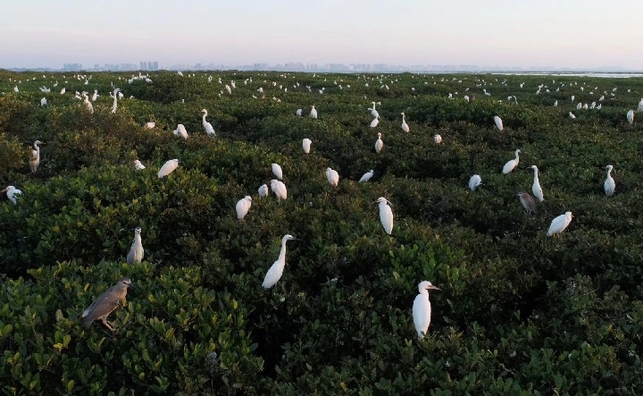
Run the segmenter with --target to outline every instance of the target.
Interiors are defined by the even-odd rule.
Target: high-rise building
[[[139,70],[148,70],[147,63],[143,61],[141,61],[140,64]]]
[[[153,61],[155,62],[147,62],[147,70],[154,70],[152,71],[158,70],[158,61]]]

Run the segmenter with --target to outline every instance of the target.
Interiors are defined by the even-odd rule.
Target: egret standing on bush
[[[532,192],[536,198],[539,202],[543,202],[544,201],[544,197],[542,189],[539,182],[539,170],[537,166],[533,164],[530,168],[534,170],[534,180],[532,186]]]
[[[17,197],[18,195],[22,195],[22,191],[18,189],[13,186],[8,186],[7,188],[3,189],[0,193],[5,192],[7,197],[13,204],[17,204]]]
[[[32,150],[31,157],[29,161],[29,165],[32,172],[32,174],[36,172],[39,165],[40,159],[40,149],[39,144],[44,144],[44,143],[38,140],[36,140],[33,145],[34,149]]]
[[[100,320],[110,331],[114,331],[111,325],[107,322],[107,318],[118,306],[121,301],[124,300],[127,294],[128,287],[130,287],[132,283],[130,278],[124,277],[119,280],[117,284],[111,287],[100,295],[89,307],[84,310],[81,317],[83,326],[89,328],[95,320]]]
[[[113,92],[113,104],[111,112],[114,113],[116,113],[117,109],[117,103],[118,93],[120,92],[120,88],[116,88]]]
[[[369,171],[363,175],[362,176],[358,182],[358,183],[367,182],[373,177],[375,171],[371,170]]]
[[[408,125],[405,120],[405,113],[403,112],[401,113],[402,117],[402,123],[401,127],[404,132],[409,133],[410,129]]]
[[[393,215],[391,207],[389,206],[389,202],[385,197],[380,197],[375,203],[379,203],[379,208],[380,220],[383,227],[386,233],[390,235],[392,231],[393,227]]]
[[[421,281],[418,286],[419,293],[416,297],[413,304],[413,319],[416,330],[418,334],[418,338],[421,339],[427,334],[431,321],[431,304],[429,298],[429,290],[441,290],[427,281]]]
[[[326,170],[326,174],[328,182],[332,185],[330,186],[338,186],[339,176],[338,172],[329,167]]]
[[[569,225],[573,217],[571,212],[567,212],[553,219],[551,223],[548,231],[546,236],[556,235],[554,234],[562,233]]]
[[[478,186],[482,185],[482,180],[480,176],[481,175],[475,174],[469,179],[468,187],[472,190],[470,191],[475,191]]]
[[[611,175],[612,169],[613,171],[613,167],[612,165],[608,165],[604,168],[607,169],[607,177],[604,183],[604,189],[606,196],[611,196],[614,194],[615,190],[615,182]]]
[[[306,138],[304,138],[302,142],[302,146],[304,153],[308,154],[309,153],[310,153],[312,141],[310,139]]]
[[[515,159],[508,161],[504,166],[502,172],[503,174],[507,174],[514,170],[515,168],[519,163],[519,155],[521,152],[520,148],[515,151]]]
[[[634,120],[634,112],[633,110],[629,110],[626,115],[628,123],[631,125],[633,124]]]
[[[380,153],[382,149],[384,144],[381,138],[382,134],[380,133],[378,133],[378,138],[375,143],[375,149],[376,153]]]
[[[503,130],[503,123],[502,119],[498,116],[494,116],[493,119],[496,127],[501,131]]]
[[[186,129],[183,124],[178,124],[176,129],[172,132],[177,136],[179,136],[179,135],[185,139],[188,139],[188,134]]]
[[[287,199],[287,189],[284,183],[278,180],[274,179],[272,180],[271,181],[271,189],[275,194],[278,199]]]
[[[141,234],[142,229],[138,226],[135,230],[134,240],[132,244],[129,252],[127,256],[127,264],[139,264],[143,260],[144,254],[144,250],[142,245]]]
[[[283,173],[282,169],[279,164],[275,163],[274,162],[271,166],[271,170],[273,174],[278,178],[276,179],[282,180],[283,178]]]
[[[250,196],[245,196],[245,197],[238,201],[236,205],[236,211],[238,219],[243,219],[246,215],[251,207],[252,199]]]
[[[286,245],[287,241],[292,240],[297,240],[293,237],[289,233],[282,238],[281,249],[277,261],[275,261],[266,274],[262,286],[267,289],[270,288],[276,284],[282,276],[286,261]]]
[[[207,122],[206,118],[208,114],[207,110],[202,108],[201,112],[203,113],[202,118],[202,123],[205,131],[208,136],[215,136],[216,134],[211,124],[212,123]]]
[[[158,173],[158,178],[162,178],[168,175],[174,171],[175,170],[176,170],[179,164],[179,160],[177,159],[171,159],[173,160],[168,160],[161,168]]]
[[[137,170],[141,170],[146,168],[140,161],[138,159],[134,161],[135,169]]]
[[[263,197],[268,196],[269,190],[267,185],[265,184],[264,184],[260,186],[258,190],[259,197]]]
[[[310,116],[311,118],[316,119],[317,119],[317,110],[316,110],[314,105],[311,106]]]

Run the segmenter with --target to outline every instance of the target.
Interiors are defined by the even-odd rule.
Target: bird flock
[[[82,324],[88,329],[94,321],[99,320],[110,330],[114,330],[107,318],[118,306],[119,301],[125,298],[132,281],[128,278],[122,278],[113,286],[100,295],[81,315]],[[412,305],[412,317],[417,335],[421,340],[427,333],[431,322],[431,305],[428,291],[441,290],[428,281],[421,281],[418,286],[418,293]],[[538,207],[544,204],[545,200],[539,177],[539,168],[534,164],[525,169],[533,170],[532,197],[527,191],[519,191],[516,195],[525,211],[533,215],[538,214]],[[299,240],[287,233],[281,240],[281,248],[277,259],[267,271],[262,284],[263,289],[270,289],[278,283],[285,271],[287,242]],[[259,198],[267,197],[271,190],[279,201],[289,199],[281,164],[273,163],[269,166],[275,178],[260,186],[257,191]],[[378,204],[380,224],[387,235],[393,235],[394,217],[391,202],[382,195],[374,202]],[[145,259],[141,235],[142,229],[138,226],[134,231],[134,238],[126,259],[129,265],[139,264]],[[579,112],[591,110],[600,110],[606,97],[615,97],[616,87],[610,92],[604,91],[598,100],[591,103],[578,103],[568,113],[570,122],[577,119]],[[558,236],[569,227],[574,216],[570,210],[553,219],[546,233],[547,236]],[[41,162],[41,145],[46,143],[35,139],[28,161],[30,172],[37,173]],[[254,199],[250,195],[246,195],[237,201],[235,208],[237,219],[244,222],[249,213]],[[80,100],[90,114],[95,113],[94,104],[100,96],[97,89],[90,98],[88,91],[76,92],[74,98]],[[606,178],[603,184],[605,196],[610,197],[616,193],[616,184],[612,176],[614,165],[606,165]],[[383,104],[379,101],[371,101],[367,110],[372,118],[367,128],[373,129],[378,127],[383,119],[376,107]],[[175,158],[165,162],[158,171],[158,180],[170,176],[179,166],[180,160]],[[507,161],[500,172],[507,176],[519,168],[521,149],[514,150],[514,158]],[[23,192],[11,184],[1,191],[13,205],[17,205]],[[211,123],[207,121],[208,111],[205,107],[201,111],[201,121],[205,135],[214,139],[217,135]],[[119,101],[125,98],[121,88],[114,87],[108,94],[112,99],[111,114],[118,111]],[[331,167],[326,167],[325,175],[330,187],[338,187],[340,183],[340,173]],[[475,102],[475,95],[470,95],[469,87],[460,92],[448,93],[448,100],[457,100],[460,94],[467,104]],[[511,133],[511,122],[506,128],[500,116],[496,115],[491,118],[498,133]],[[474,193],[483,185],[480,174],[475,174],[469,178],[468,187]],[[180,123],[172,132],[176,136],[186,140],[190,137],[184,124]],[[375,155],[380,154],[384,148],[383,133],[378,131],[374,147]],[[221,89],[218,95],[234,95],[237,85],[234,80]],[[482,96],[490,97],[491,93],[486,90],[492,85],[478,79],[476,86]],[[401,130],[406,134],[412,134],[406,114],[401,111]],[[127,80],[130,85],[139,80],[152,85],[150,76],[140,74]],[[304,154],[311,154],[312,140],[306,137],[301,140]],[[310,104],[309,118],[322,122],[315,104]],[[362,175],[358,183],[370,182],[376,173],[372,169]],[[629,125],[635,124],[635,110],[631,108],[624,117]],[[261,86],[256,91],[260,96],[253,95],[254,99],[265,100],[268,89]],[[325,87],[315,91],[309,86],[305,86],[310,94],[323,95],[327,91]],[[537,94],[551,91],[549,86],[542,84],[537,87]],[[146,166],[136,159],[133,167],[138,171],[146,170]],[[518,106],[517,95],[509,95],[506,102]],[[435,144],[443,144],[443,138],[439,133],[432,136]],[[86,85],[90,82],[91,76],[75,76]],[[380,89],[387,91],[391,88],[379,77]],[[41,108],[50,104],[46,96],[39,100]],[[157,122],[149,121],[142,128],[154,129]],[[277,92],[284,94],[288,91],[288,86],[279,85]],[[51,96],[51,88],[44,86],[39,91]],[[336,89],[350,89],[350,85],[343,86],[335,81]],[[302,117],[303,110],[299,107],[295,112],[295,117]],[[636,111],[643,112],[643,99],[640,100]],[[575,103],[576,95],[571,95],[568,103]],[[302,88],[297,82],[290,89],[295,90]],[[58,95],[68,95],[64,86]],[[273,95],[273,101],[281,104],[281,99]],[[550,103],[554,107],[560,106],[559,100]],[[244,85],[252,84],[252,79],[245,79]],[[17,94],[22,91],[15,85],[13,91]],[[273,81],[272,88],[277,89],[277,83]],[[212,83],[213,79],[210,75],[207,83]],[[184,74],[179,71],[177,75],[183,78]],[[521,83],[519,89],[524,89],[525,84]],[[365,82],[363,86],[368,87],[370,82]],[[52,88],[59,86],[57,81]],[[219,84],[224,85],[220,77]],[[580,86],[582,92],[586,86]],[[555,90],[560,90],[563,84]],[[389,83],[394,86],[395,81]]]

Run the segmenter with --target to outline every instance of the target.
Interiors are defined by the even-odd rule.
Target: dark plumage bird
[[[521,203],[527,212],[536,213],[537,207],[537,205],[534,199],[528,193],[523,191],[524,192],[520,192],[516,195],[520,198]]]
[[[120,301],[126,298],[128,287],[132,284],[130,278],[124,277],[119,280],[117,284],[111,287],[100,295],[90,306],[83,311],[82,316],[82,324],[87,328],[89,328],[95,320],[99,320],[108,328],[112,331],[115,331],[107,321],[107,317],[118,307]]]

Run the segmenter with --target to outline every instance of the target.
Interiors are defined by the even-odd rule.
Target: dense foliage
[[[166,394],[642,394],[643,263],[640,172],[643,167],[641,112],[630,125],[625,116],[643,98],[643,80],[568,76],[436,75],[325,75],[258,73],[153,73],[148,81],[123,74],[73,75],[0,72],[0,186],[14,185],[24,192],[14,206],[4,194],[0,203],[0,382],[1,393]],[[110,315],[114,334],[97,321],[89,330],[80,325],[80,313],[100,294],[124,275],[134,280],[126,302]],[[427,338],[417,340],[410,309],[421,280],[429,280],[443,290],[430,293],[434,317]],[[281,236],[290,233],[301,240],[289,242],[285,272],[275,287],[266,291],[260,286],[266,272],[279,255]],[[545,199],[535,215],[526,214],[516,193],[531,190],[534,163],[538,166]],[[282,165],[288,199],[257,196],[259,186],[272,180],[271,163]],[[391,237],[382,230],[376,200],[382,195],[391,202],[395,220]],[[141,264],[125,264],[136,226],[141,227],[145,257]],[[567,230],[555,237],[545,236],[552,219],[568,210],[575,216]],[[42,140],[40,167],[32,174],[28,162],[34,140]],[[614,164],[615,196],[604,196],[605,165]],[[237,220],[235,203],[247,194],[254,199],[245,219]],[[173,157],[181,160],[178,169],[163,179],[156,177],[160,166]],[[91,113],[74,93],[99,91]],[[217,137],[205,136],[200,111],[206,108]],[[520,147],[520,165],[508,175],[500,171]],[[339,186],[331,187],[324,173],[328,166],[340,172]],[[369,106],[377,101],[381,122],[372,129]],[[483,184],[475,192],[466,188],[472,174],[481,174]],[[124,95],[113,114],[110,93],[117,86]],[[190,135],[187,141],[171,133],[182,122]],[[385,146],[378,155],[373,148],[379,131]],[[313,140],[310,155],[302,152],[302,138]],[[402,133],[400,112],[405,112],[410,134]],[[371,168],[376,175],[367,183],[356,183]],[[502,117],[504,131],[494,128],[494,115]],[[594,103],[602,108],[577,109],[577,103]],[[307,117],[311,104],[317,108],[319,119]],[[139,159],[148,169],[135,170],[133,160]]]

